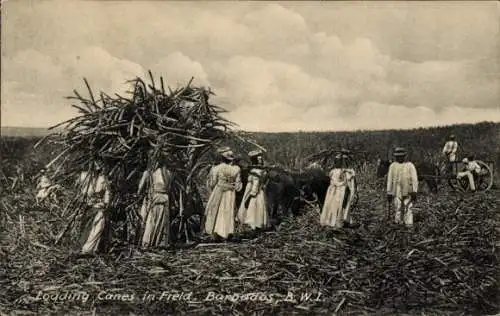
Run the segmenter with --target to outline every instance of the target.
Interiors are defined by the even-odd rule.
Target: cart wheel
[[[455,191],[461,192],[465,192],[468,188],[469,185],[468,182],[467,178],[465,177],[461,179],[457,179],[456,177],[451,176],[449,177],[448,178],[448,185]]]
[[[493,183],[493,176],[490,168],[487,164],[482,161],[476,160],[476,161],[481,168],[480,174],[475,178],[476,191],[483,192],[488,191],[492,187]],[[448,177],[448,183],[453,190],[461,192],[469,191],[469,183],[467,177],[464,177],[459,180],[454,177]]]
[[[480,174],[478,175],[477,180],[476,187],[477,191],[483,191],[481,192],[487,191],[492,187],[493,183],[493,176],[492,172],[490,168],[487,164],[482,161],[477,160],[479,161],[476,161],[481,168]]]

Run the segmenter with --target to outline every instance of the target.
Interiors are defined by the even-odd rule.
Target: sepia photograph
[[[500,315],[500,5],[498,1],[303,1],[3,0],[1,7],[0,260],[0,315],[352,315],[459,316]]]

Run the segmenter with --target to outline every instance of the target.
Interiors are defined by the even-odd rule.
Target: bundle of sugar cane
[[[182,215],[186,205],[194,205],[191,199],[197,191],[196,173],[208,163],[206,158],[214,147],[231,138],[242,138],[233,129],[236,125],[221,116],[226,110],[209,102],[210,95],[214,95],[211,90],[191,85],[193,77],[186,86],[173,90],[166,90],[162,77],[159,88],[155,83],[152,73],[149,72],[151,83],[147,84],[140,78],[129,81],[133,88],[128,98],[117,94],[113,97],[101,91],[97,98],[84,78],[90,97],[85,97],[75,90],[71,100],[76,101],[72,106],[78,110],[80,115],[50,128],[62,128],[63,132],[55,132],[47,136],[42,142],[54,142],[64,145],[63,151],[48,164],[57,166],[58,175],[54,175],[56,182],[77,177],[77,173],[95,170],[97,160],[102,163],[114,194],[114,207],[133,204],[130,200],[139,200],[134,194],[140,174],[147,168],[148,152],[153,152],[153,159],[157,159],[160,152],[164,154],[167,167],[174,172],[175,180],[172,194],[178,210]]]

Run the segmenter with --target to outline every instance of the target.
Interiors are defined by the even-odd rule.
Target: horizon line
[[[396,131],[413,130],[423,128],[439,128],[456,126],[463,125],[472,125],[488,123],[496,124],[500,124],[500,121],[485,121],[487,120],[470,123],[458,123],[438,125],[433,125],[413,127],[397,128],[379,128],[381,129],[360,128],[349,130],[308,130],[300,129],[284,131],[276,131],[252,130],[240,129],[236,128],[235,130],[240,132],[253,133],[333,133],[352,132],[375,131]],[[49,131],[51,127],[29,126],[0,126],[1,129],[7,128],[14,129],[41,129]],[[55,130],[60,129],[59,127],[52,129]]]

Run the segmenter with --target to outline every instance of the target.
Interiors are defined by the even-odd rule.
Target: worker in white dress
[[[103,169],[103,165],[97,162],[95,170],[89,172],[85,171],[81,173],[78,183],[80,187],[80,192],[85,200],[86,210],[84,214],[83,229],[81,240],[82,244],[81,253],[84,255],[94,255],[98,252],[105,251],[108,245],[109,231],[108,213],[110,204],[110,188],[108,180]]]
[[[169,193],[172,181],[172,173],[167,169],[164,158],[160,155],[157,161],[153,157],[153,152],[150,153],[148,170],[144,171],[138,187],[138,193],[142,193],[144,189],[148,190],[141,209],[142,231],[142,239],[141,244],[143,249],[151,248],[168,247],[170,240],[170,226]]]
[[[266,170],[257,167],[263,165],[263,152],[259,150],[255,150],[248,153],[250,158],[252,165],[257,166],[250,170],[246,187],[244,192],[243,199],[238,212],[238,218],[241,223],[248,225],[253,229],[262,229],[267,227],[269,223],[269,216],[267,208],[267,204],[265,190],[265,186]]]
[[[350,213],[356,192],[355,177],[355,171],[347,166],[349,156],[345,153],[338,153],[334,159],[334,167],[329,173],[330,183],[320,217],[320,224],[323,226],[330,226],[336,228],[342,228],[346,225],[352,225],[352,222]]]
[[[230,147],[224,147],[217,150],[221,156],[223,161],[211,169],[207,181],[207,186],[211,193],[205,209],[205,220],[204,231],[208,234],[224,239],[228,239],[233,234],[235,229],[236,207],[236,196],[235,192],[242,190],[241,171],[240,167],[234,164],[234,155]]]

